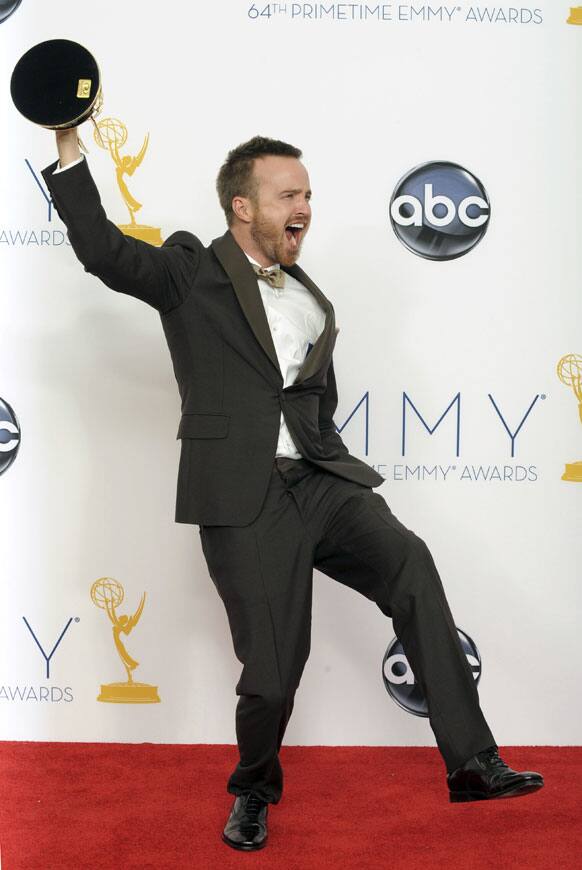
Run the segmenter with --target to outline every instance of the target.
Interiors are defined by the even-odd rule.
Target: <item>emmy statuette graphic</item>
[[[578,25],[582,25],[582,6],[575,7],[570,7],[570,14],[567,20],[567,24]]]
[[[160,703],[157,687],[146,683],[134,682],[132,672],[140,665],[128,653],[123,644],[121,638],[122,633],[129,635],[132,630],[138,623],[142,613],[145,601],[145,593],[143,594],[139,605],[133,616],[123,615],[117,615],[116,610],[124,599],[124,590],[122,585],[114,579],[109,577],[102,577],[93,583],[91,589],[91,597],[95,605],[106,611],[113,627],[113,637],[116,648],[126,670],[127,676],[127,681],[102,685],[97,701],[116,703]]]
[[[120,155],[119,150],[127,142],[127,128],[122,122],[115,118],[103,118],[96,126],[94,137],[98,147],[107,148],[115,165],[116,176],[119,189],[130,215],[130,223],[117,225],[124,234],[159,247],[162,243],[160,228],[139,224],[135,221],[135,213],[142,208],[142,204],[135,199],[130,192],[124,179],[125,175],[131,176],[140,165],[146,153],[149,141],[149,132],[145,137],[143,144],[138,154],[134,156],[126,155]]]
[[[571,386],[578,401],[578,405],[580,420],[582,423],[582,356],[575,354],[569,354],[561,358],[557,366],[557,373],[562,383],[567,386]],[[566,463],[565,470],[561,478],[562,480],[578,482],[582,482],[582,461]]]

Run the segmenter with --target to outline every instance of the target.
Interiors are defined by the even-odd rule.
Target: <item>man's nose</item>
[[[298,215],[308,218],[311,217],[311,206],[309,200],[305,199],[299,204],[298,211]]]

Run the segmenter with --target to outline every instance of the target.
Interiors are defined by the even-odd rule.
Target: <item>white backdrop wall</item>
[[[370,406],[367,434],[363,403],[341,432],[348,448],[388,477],[379,491],[397,516],[430,544],[458,625],[474,639],[482,657],[481,701],[498,743],[578,744],[581,737],[579,626],[581,605],[582,483],[561,481],[564,463],[582,459],[582,430],[574,392],[559,381],[555,366],[566,353],[582,354],[581,125],[582,27],[567,25],[568,5],[544,0],[513,15],[506,6],[431,4],[385,4],[378,14],[374,4],[326,4],[327,15],[314,17],[321,4],[283,4],[254,19],[245,0],[160,4],[26,0],[0,27],[1,125],[0,267],[2,292],[0,396],[16,412],[22,441],[16,459],[1,476],[0,739],[234,743],[235,687],[241,668],[232,648],[226,615],[207,572],[196,526],[174,524],[180,402],[157,312],[136,300],[111,291],[83,269],[64,239],[64,227],[39,188],[40,170],[57,157],[53,134],[26,122],[10,103],[8,84],[16,60],[34,43],[59,36],[84,43],[100,61],[105,101],[102,116],[120,118],[130,133],[122,154],[136,154],[149,131],[149,150],[127,186],[143,205],[139,220],[160,227],[164,238],[180,227],[194,232],[207,244],[226,228],[213,185],[226,151],[257,133],[301,146],[313,189],[313,222],[300,263],[333,301],[340,330],[334,356],[340,396],[336,422],[340,428],[367,392]],[[285,742],[311,744],[435,744],[428,722],[401,710],[382,684],[382,657],[393,636],[392,625],[371,602],[315,571],[312,653],[301,682]],[[412,254],[399,242],[390,225],[388,205],[398,179],[418,164],[439,159],[458,163],[482,179],[491,201],[491,221],[485,237],[469,254],[438,263]],[[132,613],[146,591],[145,612],[125,644],[140,664],[134,678],[159,686],[160,704],[138,705],[97,703],[100,684],[125,679],[106,615],[90,601],[91,583],[104,575],[122,582],[127,597],[119,612]],[[128,221],[109,155],[96,146],[89,123],[80,129],[107,213],[117,224]],[[401,452],[403,391],[432,426],[457,393],[461,392],[461,446],[457,457],[452,412],[431,437],[413,413],[408,416],[406,456]],[[514,433],[536,395],[537,401],[515,440],[515,453],[489,393]],[[505,466],[528,468],[527,480],[498,480],[493,469]],[[406,477],[405,469],[450,468],[446,479]],[[494,479],[473,479],[473,466],[483,466]],[[67,625],[47,671],[46,658]]]

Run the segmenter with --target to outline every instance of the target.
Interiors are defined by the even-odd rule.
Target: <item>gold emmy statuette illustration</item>
[[[121,638],[122,633],[129,635],[132,630],[138,623],[142,613],[145,601],[145,593],[143,594],[139,605],[133,616],[123,615],[118,615],[115,610],[123,602],[124,596],[123,586],[113,578],[103,577],[93,583],[91,589],[91,597],[95,605],[106,611],[113,627],[113,635],[115,646],[126,670],[128,681],[101,685],[101,691],[97,699],[98,701],[114,703],[160,703],[157,687],[146,683],[134,682],[132,672],[140,665],[128,653],[123,644]]]
[[[145,155],[149,141],[149,132],[145,137],[142,147],[136,156],[121,156],[119,150],[127,142],[127,129],[122,122],[114,118],[104,118],[97,124],[94,135],[95,141],[100,147],[108,149],[116,168],[116,176],[119,189],[130,214],[130,223],[117,225],[124,234],[157,246],[162,244],[160,228],[136,223],[135,213],[142,208],[142,204],[135,199],[130,192],[124,179],[125,175],[131,176],[140,165]]]
[[[582,6],[575,7],[570,7],[570,15],[566,22],[569,24],[578,25],[582,25]]]
[[[578,405],[580,421],[582,422],[582,356],[575,354],[568,354],[561,359],[557,366],[557,373],[562,383],[567,386],[571,386],[578,401]],[[561,478],[562,480],[578,482],[582,482],[582,461],[566,464],[564,473]]]

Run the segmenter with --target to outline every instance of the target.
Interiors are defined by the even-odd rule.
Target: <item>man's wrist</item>
[[[84,160],[84,155],[81,155],[79,158],[71,162],[66,163],[63,167],[59,160],[59,166],[53,171],[53,175],[60,173],[69,169],[78,164]]]
[[[78,161],[81,156],[82,156],[79,145],[78,131],[76,127],[55,131],[58,154],[61,168],[65,169],[70,164]]]

